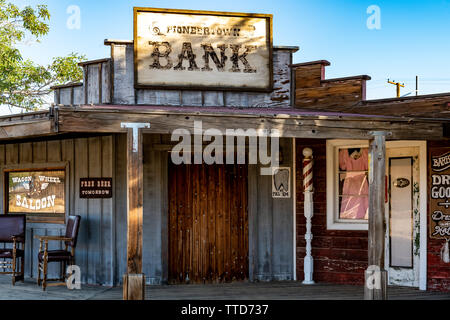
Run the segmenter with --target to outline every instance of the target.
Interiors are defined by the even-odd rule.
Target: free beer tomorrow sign
[[[149,87],[174,87],[179,88],[230,89],[270,91],[272,87],[273,76],[272,63],[272,15],[267,15],[175,10],[163,9],[135,8],[134,24],[135,66],[135,84],[136,88]]]

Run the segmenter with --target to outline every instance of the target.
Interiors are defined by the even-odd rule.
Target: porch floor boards
[[[309,286],[302,285],[301,282],[269,282],[196,285],[174,285],[146,286],[146,299],[152,300],[246,300],[363,300],[363,286],[326,284],[322,283]],[[65,286],[49,287],[45,293],[37,285],[34,279],[26,279],[25,283],[19,282],[13,288],[10,276],[1,275],[0,280],[0,300],[122,300],[122,287],[106,287],[82,285],[82,290],[68,290]],[[390,300],[450,300],[450,293],[422,291],[413,288],[401,287],[389,287],[388,294]]]

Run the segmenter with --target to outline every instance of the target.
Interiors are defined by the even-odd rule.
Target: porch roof
[[[403,114],[392,115],[387,112],[381,113],[372,113],[370,109],[365,109],[364,107],[348,109],[338,108],[334,109],[324,108],[323,110],[287,107],[268,108],[256,107],[231,107],[215,106],[211,107],[199,106],[189,106],[185,105],[181,106],[141,105],[83,105],[75,108],[75,110],[87,110],[91,111],[98,110],[114,110],[134,113],[138,112],[151,113],[169,113],[192,115],[192,114],[234,116],[246,116],[272,117],[276,118],[285,117],[295,117],[316,119],[319,118],[341,119],[343,120],[358,119],[362,121],[367,120],[380,120],[384,121],[389,120],[396,121],[419,122],[450,122],[450,111],[442,113],[442,117],[438,118],[434,117],[427,117],[425,113],[418,115]]]
[[[231,129],[256,129],[279,130],[281,137],[306,138],[315,138],[370,139],[372,131],[385,131],[390,132],[388,139],[434,140],[444,138],[444,124],[450,122],[450,118],[426,118],[414,116],[404,116],[380,115],[344,112],[310,110],[291,108],[258,108],[224,107],[170,106],[138,105],[84,105],[80,106],[63,106],[53,107],[48,110],[0,117],[0,140],[24,139],[31,137],[62,134],[67,133],[113,133],[126,132],[121,127],[122,122],[151,122],[151,128],[143,131],[148,133],[171,134],[175,129],[182,128],[192,131],[194,127],[194,121],[202,121],[204,128],[216,128],[220,130]]]

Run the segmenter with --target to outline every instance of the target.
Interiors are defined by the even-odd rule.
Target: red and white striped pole
[[[313,237],[311,230],[312,226],[311,220],[313,216],[313,151],[309,148],[305,148],[303,151],[304,160],[303,158],[303,176],[304,198],[304,213],[306,220],[306,231],[305,235],[306,245],[306,255],[304,259],[304,279],[303,284],[314,284],[313,277],[313,258],[311,254],[312,246],[311,244]]]

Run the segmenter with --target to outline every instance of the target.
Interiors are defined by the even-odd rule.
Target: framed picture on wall
[[[66,178],[66,172],[65,168],[54,168],[50,169],[40,169],[18,170],[5,171],[5,192],[6,214],[27,214],[27,220],[31,222],[45,222],[64,223],[66,207],[66,192],[65,188]]]

